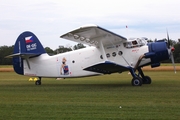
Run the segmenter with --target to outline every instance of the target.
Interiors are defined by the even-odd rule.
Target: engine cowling
[[[160,63],[161,61],[169,59],[169,55],[167,45],[167,43],[163,41],[158,42],[150,43],[148,44],[149,52],[144,54],[145,56],[145,58],[150,58],[151,60],[151,67],[156,67],[160,66]]]

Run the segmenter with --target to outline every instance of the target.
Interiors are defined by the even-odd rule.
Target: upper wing
[[[98,26],[94,25],[86,25],[65,34],[59,37],[70,40],[84,44],[87,44],[93,46],[97,46],[100,40],[102,41],[103,46],[118,44],[123,41],[124,41],[128,40],[124,37],[107,30]]]

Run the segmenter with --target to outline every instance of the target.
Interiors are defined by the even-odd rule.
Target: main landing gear
[[[132,85],[135,86],[141,86],[143,84],[151,84],[151,78],[148,76],[144,76],[144,74],[141,68],[137,68],[138,72],[138,74],[136,74],[134,69],[132,68],[131,67],[130,71],[133,78],[131,82]]]
[[[35,85],[41,85],[41,77],[39,77],[39,80],[35,81]]]

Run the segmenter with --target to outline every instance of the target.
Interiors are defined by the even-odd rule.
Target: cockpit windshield
[[[126,42],[124,43],[124,47],[129,48],[139,47],[143,46],[147,44],[147,41],[145,39],[141,38],[142,39],[138,38],[134,38],[132,39],[133,38],[130,39]]]

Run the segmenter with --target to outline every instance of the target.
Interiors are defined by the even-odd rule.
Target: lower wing
[[[119,72],[120,73],[124,71],[126,71],[130,69],[129,66],[124,66],[108,61],[104,61],[106,62],[96,64],[86,68],[84,70],[88,71],[101,73],[105,74],[109,74]]]

